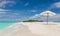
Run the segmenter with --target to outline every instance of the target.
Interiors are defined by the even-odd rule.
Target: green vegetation
[[[44,22],[41,20],[25,20],[27,21],[22,21],[25,22]]]

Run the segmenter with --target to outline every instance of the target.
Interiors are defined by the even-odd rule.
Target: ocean
[[[0,22],[0,30],[5,28],[17,22]]]

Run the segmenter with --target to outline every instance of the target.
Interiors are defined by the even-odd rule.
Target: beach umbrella
[[[55,16],[57,14],[51,11],[46,11],[39,14],[42,16],[46,16],[47,18],[47,23],[48,25],[48,20],[49,16]]]

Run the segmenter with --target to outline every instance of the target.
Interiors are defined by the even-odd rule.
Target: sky
[[[12,21],[10,22],[18,21],[22,21],[32,19],[41,20],[46,21],[46,17],[43,17],[39,16],[40,13],[46,11],[51,11],[57,14],[57,15],[49,18],[50,21],[60,21],[60,0],[0,0],[0,21],[4,21],[2,22],[7,21]]]

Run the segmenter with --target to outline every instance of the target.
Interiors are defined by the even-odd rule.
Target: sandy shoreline
[[[10,26],[3,31],[1,35],[2,36],[60,36],[60,23],[53,22],[49,22],[49,25],[46,25],[46,22],[19,22],[17,23],[16,23]],[[3,35],[3,34],[4,34],[5,35]],[[8,34],[10,35],[7,35]]]

